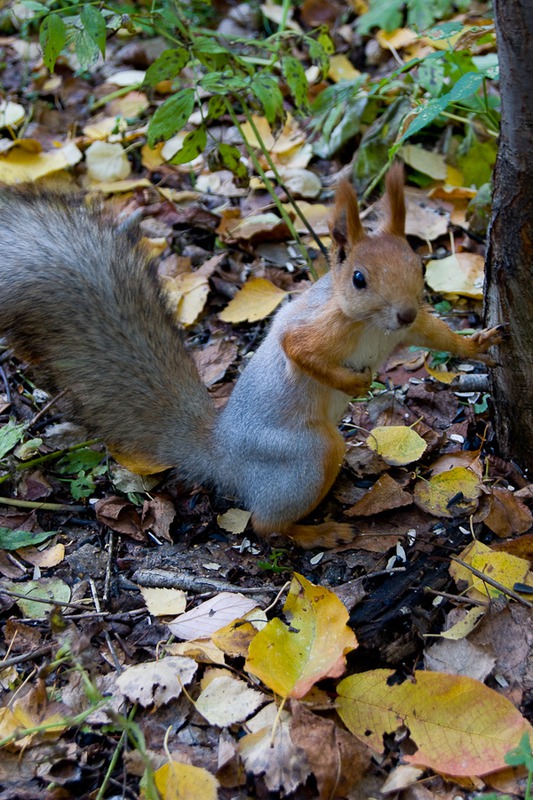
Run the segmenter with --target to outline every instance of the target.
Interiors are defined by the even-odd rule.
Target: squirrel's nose
[[[413,323],[417,317],[418,309],[413,306],[407,306],[403,308],[397,309],[397,320],[401,326],[405,326]]]

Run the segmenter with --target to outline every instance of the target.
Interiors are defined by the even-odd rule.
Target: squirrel
[[[235,497],[251,512],[251,523],[257,535],[286,534],[303,548],[328,547],[354,539],[350,523],[325,522],[311,526],[298,522],[315,508],[332,487],[343,461],[346,446],[337,426],[352,397],[366,394],[374,371],[398,344],[450,352],[459,357],[488,361],[487,349],[503,340],[502,326],[486,329],[467,337],[453,331],[423,305],[423,268],[405,237],[404,169],[397,163],[387,173],[383,221],[376,233],[366,234],[360,220],[356,192],[347,180],[338,186],[331,218],[330,271],[276,313],[266,336],[237,381],[226,407],[217,413],[162,294],[153,261],[145,254],[137,224],[122,226],[101,209],[77,202],[67,195],[26,187],[0,189],[0,330],[19,357],[44,370],[50,390],[66,392],[71,417],[105,441],[116,460],[139,474],[172,468],[188,486],[202,484]]]

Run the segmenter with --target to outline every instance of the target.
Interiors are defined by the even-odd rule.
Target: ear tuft
[[[386,183],[385,204],[387,211],[387,217],[382,227],[386,232],[403,237],[405,236],[405,222],[406,214],[404,185],[405,179],[403,165],[396,161],[389,170],[386,177]]]
[[[342,248],[353,245],[361,239],[365,234],[359,216],[357,196],[355,190],[349,181],[345,180],[337,187],[335,198],[335,203],[332,214],[329,227],[332,238],[337,245]]]

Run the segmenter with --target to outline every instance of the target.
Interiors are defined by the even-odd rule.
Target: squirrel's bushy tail
[[[205,482],[212,472],[211,441],[216,411],[162,297],[154,269],[140,245],[138,227],[122,230],[100,210],[86,206],[81,197],[23,189],[0,189],[0,332],[23,358],[43,369],[52,391],[65,390],[73,416],[91,433],[102,437],[121,461],[140,472],[175,466],[185,480]]]

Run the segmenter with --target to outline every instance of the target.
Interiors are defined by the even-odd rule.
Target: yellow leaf
[[[251,277],[243,287],[218,316],[224,322],[237,323],[246,321],[253,322],[264,318],[272,313],[286,296],[287,292],[283,291],[266,279]]]
[[[284,615],[291,623],[287,625],[277,618],[271,620],[263,630],[258,633],[251,643],[245,668],[281,697],[303,697],[318,680],[327,677],[338,677],[345,670],[345,655],[357,647],[356,635],[347,627],[348,612],[336,595],[323,587],[315,586],[300,575],[295,573],[284,609]]]
[[[10,185],[25,182],[33,181],[78,163],[82,157],[82,153],[74,143],[70,142],[63,147],[47,152],[36,152],[20,144],[14,147],[4,156],[0,157],[0,182]]]
[[[184,612],[186,607],[186,594],[183,590],[168,588],[144,587],[140,587],[140,590],[149,612],[155,616],[177,615]]]
[[[397,466],[409,464],[419,459],[425,451],[427,447],[425,440],[411,428],[403,426],[381,426],[373,429],[366,440],[366,444],[374,451],[380,455],[386,463]]]
[[[395,30],[388,32],[384,30],[378,30],[376,37],[378,42],[383,49],[392,49],[397,50],[408,47],[413,44],[418,40],[418,34],[410,28],[399,28]]]
[[[91,144],[86,151],[85,156],[88,177],[93,181],[103,181],[110,182],[127,178],[131,171],[131,165],[124,149],[120,143],[113,143],[97,140]]]
[[[529,569],[529,561],[502,551],[491,551],[487,553],[479,553],[472,556],[470,563],[476,569],[511,590],[515,583],[525,582]],[[490,597],[500,596],[501,592],[476,576],[472,574],[472,584],[474,588]]]
[[[448,370],[445,364],[440,364],[435,367],[431,367],[429,363],[431,358],[429,355],[425,360],[425,368],[429,375],[439,381],[445,384],[451,384],[455,378],[459,376],[461,373]]]
[[[26,114],[24,107],[17,103],[10,101],[2,101],[0,104],[0,128],[11,127],[16,127],[20,125],[24,119]]]
[[[210,800],[216,800],[218,783],[214,776],[206,770],[201,768],[171,760],[160,768],[154,774],[154,780],[162,800]]]
[[[414,754],[404,756],[404,761],[455,776],[477,776],[505,768],[505,754],[517,745],[524,733],[533,733],[533,729],[509,700],[472,678],[436,672],[415,671],[413,681],[407,680],[398,686],[390,682],[393,672],[386,670],[375,670],[346,678],[338,686],[337,709],[344,723],[353,734],[380,753],[383,749],[383,734],[395,732],[402,724],[409,728],[412,737],[418,748]]]
[[[451,469],[433,476],[430,480],[419,480],[415,486],[414,495],[415,501],[418,506],[429,513],[438,516],[451,518],[466,513],[472,513],[477,507],[477,501],[481,491],[479,480],[473,471],[465,467],[455,467]]]
[[[163,288],[167,296],[169,305],[174,311],[177,321],[186,326],[194,323],[203,309],[209,292],[209,283],[206,276],[196,273],[184,273],[172,278],[163,279]]]
[[[355,68],[353,64],[346,55],[342,54],[331,55],[329,62],[329,66],[328,77],[336,83],[342,80],[353,80],[361,75],[361,72]]]
[[[476,606],[476,607],[469,609],[465,616],[461,620],[445,631],[441,632],[440,637],[443,638],[455,641],[462,639],[469,635],[475,628],[486,612],[486,609],[482,607]]]
[[[91,191],[96,191],[107,194],[119,194],[129,192],[139,188],[148,188],[153,186],[147,178],[139,178],[137,179],[130,179],[107,181],[100,181],[96,182],[90,186]]]
[[[461,252],[439,260],[432,260],[427,263],[425,279],[428,286],[436,292],[448,294],[461,295],[478,299],[483,299],[484,261],[483,256],[473,253]]]

